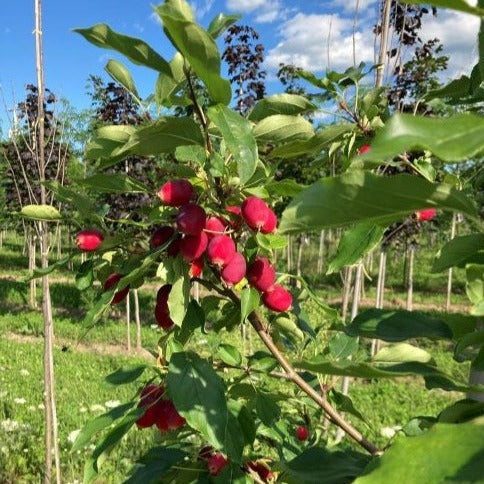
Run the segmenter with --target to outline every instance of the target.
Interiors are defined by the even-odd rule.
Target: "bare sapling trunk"
[[[410,244],[408,251],[408,256],[407,279],[407,293],[406,308],[409,312],[413,310],[413,280],[414,268],[415,248],[414,244]]]
[[[287,250],[286,263],[286,271],[287,273],[291,273],[292,269],[292,237],[288,236]]]
[[[383,305],[383,298],[385,274],[385,269],[386,251],[382,248],[380,252],[379,262],[379,266],[377,282],[376,295],[375,308],[382,309]],[[379,344],[378,340],[374,339],[373,338],[371,346],[371,358],[375,355],[378,349]]]
[[[297,258],[296,269],[296,273],[299,278],[302,274],[302,264],[303,248],[305,241],[305,236],[306,235],[302,234],[299,239],[298,248]],[[301,284],[300,280],[296,280],[296,287],[300,288]]]
[[[452,285],[453,274],[453,270],[451,267],[448,271],[447,289],[446,298],[446,311],[450,310],[451,303]],[[451,228],[450,240],[454,239],[454,238],[456,234],[456,228],[457,214],[454,212],[452,217]]]
[[[360,262],[357,266],[354,283],[353,296],[351,313],[350,317],[350,321],[357,317],[358,312],[360,299],[361,289],[361,284],[363,272],[363,262]],[[347,395],[349,390],[350,381],[350,377],[345,376],[342,381],[341,387],[341,391],[343,395]],[[344,437],[345,433],[340,427],[337,432],[335,440],[338,442]]]
[[[137,351],[140,351],[142,347],[141,334],[141,324],[140,317],[139,302],[139,298],[138,289],[133,290],[134,306],[134,313],[136,328],[136,347]]]
[[[45,395],[44,399],[45,411],[45,466],[44,483],[52,483],[52,449],[54,454],[56,477],[57,484],[61,484],[60,461],[56,412],[54,367],[53,356],[53,341],[54,337],[52,308],[50,290],[49,277],[47,273],[42,278],[42,306],[44,325],[44,377]],[[40,198],[41,204],[48,204],[46,188],[44,184],[46,164],[45,153],[45,141],[44,124],[45,120],[44,105],[44,95],[45,89],[44,76],[42,17],[42,5],[41,0],[34,0],[35,10],[35,29],[36,65],[38,96],[38,107],[36,123],[36,154],[39,168]],[[46,269],[49,264],[49,235],[47,222],[43,221],[38,223],[38,230],[40,241],[41,268]]]
[[[127,339],[126,344],[128,353],[129,352],[131,352],[131,342],[130,325],[130,321],[131,317],[130,312],[130,295],[128,292],[128,295],[126,299],[126,335]]]
[[[349,301],[351,289],[351,284],[353,269],[352,265],[346,268],[345,272],[343,289],[342,302],[342,318],[343,324],[346,320],[347,312],[348,311]]]
[[[36,268],[36,239],[35,232],[29,227],[26,234],[27,247],[28,259],[28,265],[29,273],[31,276]],[[29,304],[30,308],[35,309],[37,308],[37,285],[35,279],[31,279],[29,282]]]
[[[323,272],[324,258],[324,245],[325,231],[321,230],[320,234],[319,243],[318,257],[317,266],[317,273],[320,274]]]

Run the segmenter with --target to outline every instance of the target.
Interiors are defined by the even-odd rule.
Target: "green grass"
[[[40,342],[14,343],[0,338],[0,483],[38,483],[41,479],[43,464],[43,443],[42,346]],[[75,352],[64,352],[55,350],[55,361],[56,383],[61,458],[64,483],[81,479],[84,460],[91,449],[74,453],[70,451],[72,445],[69,435],[80,428],[92,418],[102,413],[111,406],[131,398],[136,390],[135,384],[112,388],[104,385],[103,377],[128,361],[136,361],[135,358],[100,356]],[[150,431],[142,432],[134,429],[106,465],[107,482],[118,483],[136,459],[151,442],[153,436]]]
[[[28,309],[28,284],[22,281],[27,274],[27,261],[21,254],[20,241],[10,235],[0,253],[0,271],[3,277],[0,281],[0,483],[36,483],[40,481],[43,464],[42,355],[41,340],[43,325],[41,311]],[[99,324],[87,329],[82,324],[83,316],[95,299],[96,289],[78,292],[71,273],[65,269],[52,273],[51,288],[56,339],[55,362],[63,482],[74,482],[81,479],[84,462],[91,449],[71,453],[69,436],[106,408],[106,402],[125,401],[134,395],[138,385],[109,388],[102,382],[105,376],[126,362],[140,361],[137,357],[118,354],[126,342],[126,325],[124,321],[124,304],[114,308]],[[350,395],[356,408],[366,417],[367,425],[352,416],[347,418],[380,447],[389,444],[385,429],[403,425],[416,415],[435,415],[462,395],[437,390],[427,391],[420,378],[407,378],[398,380],[352,381]],[[417,252],[414,302],[425,306],[428,313],[439,318],[452,319],[454,323],[467,320],[466,314],[456,313],[450,316],[442,312],[445,305],[446,274],[433,274],[428,270],[436,248]],[[160,436],[156,431],[132,429],[121,445],[104,464],[104,477],[99,482],[120,483],[134,461]],[[318,245],[315,238],[304,257],[303,273],[324,300],[333,302],[341,297],[341,280],[338,274],[329,276],[314,275]],[[141,314],[143,347],[155,350],[161,331],[152,328],[156,289],[146,289],[139,291]],[[406,295],[402,285],[403,257],[389,255],[385,301],[386,308],[405,302]],[[214,355],[220,339],[242,349],[240,331],[198,334],[189,345],[202,356]],[[439,367],[460,380],[466,380],[469,365],[457,364],[452,358],[452,349],[440,343],[426,342],[421,345],[435,357]],[[284,418],[293,425],[300,424],[305,403],[297,396],[283,400]],[[468,305],[464,289],[464,274],[456,270],[452,303],[463,313]],[[314,303],[307,302],[304,307],[313,325],[324,322],[325,316]],[[375,299],[376,259],[373,270],[368,269],[372,278],[365,283],[366,305]],[[112,345],[117,345],[117,353],[105,356],[86,351],[93,344],[103,345],[108,353]],[[270,388],[294,395],[293,390],[287,382],[270,379]],[[253,334],[253,350],[264,348]],[[322,352],[326,346],[324,338],[314,352]],[[135,341],[134,322],[131,326],[131,342]],[[19,335],[18,340],[12,340],[8,333]],[[78,342],[83,343],[83,352],[79,351]],[[233,371],[229,375],[239,376],[241,372]],[[16,280],[6,280],[7,275]]]

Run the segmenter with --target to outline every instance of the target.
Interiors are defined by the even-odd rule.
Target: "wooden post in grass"
[[[408,247],[407,276],[407,295],[406,308],[409,312],[413,310],[413,280],[414,268],[415,248],[415,244],[411,242]]]
[[[136,347],[137,351],[140,351],[142,347],[141,334],[141,324],[140,319],[139,302],[139,298],[138,289],[134,289],[133,293],[134,303],[134,314],[136,326]]]
[[[317,273],[318,275],[322,273],[323,272],[324,254],[324,243],[325,231],[321,229],[319,240],[318,260],[317,263]]]
[[[451,301],[452,285],[453,271],[451,266],[448,271],[447,289],[446,298],[446,311],[450,310]],[[452,218],[451,227],[451,231],[450,240],[454,239],[456,232],[457,215],[454,211]]]
[[[379,309],[383,309],[384,289],[385,281],[386,259],[386,251],[383,246],[380,251],[379,264],[378,276],[377,280],[376,297],[375,308]],[[373,338],[371,346],[371,356],[373,357],[377,352],[379,348],[379,341]]]
[[[353,294],[352,306],[350,320],[351,321],[356,317],[358,313],[361,290],[361,284],[363,272],[363,263],[364,262],[360,261],[357,266],[354,283]],[[347,395],[349,390],[350,377],[344,376],[342,382],[341,387],[341,391],[343,395]],[[339,428],[336,435],[336,442],[339,442],[344,437],[345,433],[341,428]]]
[[[127,341],[127,349],[128,353],[131,352],[131,345],[130,324],[130,294],[128,291],[128,294],[126,298],[126,321]]]

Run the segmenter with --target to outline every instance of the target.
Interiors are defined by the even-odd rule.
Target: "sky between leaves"
[[[268,71],[268,92],[276,92],[281,89],[274,75],[280,62],[291,63],[310,70],[322,72],[328,67],[341,71],[353,64],[353,42],[352,37],[356,3],[358,11],[355,35],[356,45],[356,62],[364,61],[370,63],[374,60],[374,41],[372,30],[378,11],[378,2],[374,0],[190,0],[198,20],[205,28],[217,13],[242,13],[242,22],[252,25],[259,33],[266,50],[265,66]],[[86,42],[80,35],[70,32],[73,28],[90,26],[96,23],[108,23],[114,30],[144,39],[169,60],[174,51],[163,33],[159,22],[151,7],[155,2],[147,0],[86,0],[79,2],[60,0],[44,0],[43,7],[46,84],[57,95],[68,99],[77,109],[90,106],[85,87],[89,74],[104,75],[104,66],[111,57],[125,62],[123,58],[112,51],[99,49]],[[0,50],[1,54],[0,83],[1,121],[4,117],[3,97],[9,106],[23,98],[23,85],[35,82],[34,43],[33,29],[34,23],[34,0],[6,1],[0,17]],[[479,20],[469,15],[440,10],[437,19],[427,15],[424,21],[423,40],[437,36],[444,44],[446,53],[451,59],[445,79],[458,74],[469,73],[477,58],[476,42]],[[145,97],[151,94],[157,73],[126,63],[134,76],[139,91]],[[218,45],[223,49],[221,40]]]

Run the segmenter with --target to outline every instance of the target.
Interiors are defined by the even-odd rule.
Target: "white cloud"
[[[227,0],[226,7],[231,10],[241,13],[246,13],[253,12],[255,23],[270,23],[278,19],[284,18],[287,13],[287,9],[284,9],[281,0]]]
[[[277,46],[269,51],[266,61],[268,68],[277,69],[280,63],[293,64],[308,70],[315,71],[323,70],[329,67],[337,70],[346,68],[353,65],[353,19],[346,19],[336,15],[320,15],[299,13],[281,25],[280,32],[282,39]],[[373,62],[373,35],[370,28],[363,31],[356,31],[355,35],[356,51],[356,64],[362,61]],[[328,36],[330,40],[328,48]]]
[[[355,12],[357,1],[358,3],[358,12],[360,13],[364,12],[367,8],[375,6],[378,2],[375,0],[333,0],[330,6],[337,10],[342,9],[346,14]]]
[[[195,0],[190,2],[191,7],[194,12],[196,18],[200,20],[201,19],[211,10],[214,4],[214,0],[207,0],[195,1]]]
[[[264,6],[267,2],[267,0],[227,0],[226,4],[227,8],[231,10],[235,10],[242,13],[247,13]]]
[[[423,27],[421,37],[424,42],[429,39],[438,38],[444,46],[443,54],[450,56],[448,68],[444,76],[455,77],[456,75],[469,74],[472,68],[478,59],[477,38],[480,23],[480,19],[476,16],[439,9],[437,17],[426,16],[423,22]]]

